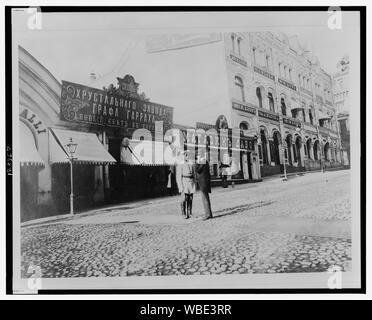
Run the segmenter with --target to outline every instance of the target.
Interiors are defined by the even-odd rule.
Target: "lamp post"
[[[74,203],[73,184],[73,161],[77,158],[74,158],[74,155],[76,151],[77,147],[77,143],[74,143],[73,139],[71,137],[70,140],[68,144],[66,144],[66,147],[69,155],[70,167],[70,184],[71,182],[70,191],[70,214],[73,215],[74,213]]]

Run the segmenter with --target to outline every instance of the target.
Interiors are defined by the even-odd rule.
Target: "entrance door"
[[[245,179],[249,179],[249,173],[247,152],[242,152],[241,155],[241,165],[243,174],[243,178]]]

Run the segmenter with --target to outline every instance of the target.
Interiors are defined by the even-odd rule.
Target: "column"
[[[304,165],[305,156],[304,149],[304,143],[301,142],[300,152],[301,160],[300,164],[299,165],[303,167]]]
[[[292,143],[292,149],[293,151],[292,155],[293,153],[292,162],[295,167],[296,166],[298,166],[297,151],[296,144],[294,143]],[[296,162],[296,165],[295,164]]]

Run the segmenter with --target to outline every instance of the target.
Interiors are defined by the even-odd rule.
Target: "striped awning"
[[[84,132],[62,129],[50,128],[50,135],[49,140],[50,146],[49,150],[50,154],[50,163],[69,163],[68,155],[68,151],[66,146],[70,141],[71,138],[77,145],[76,151],[74,155],[74,163],[99,165],[116,163],[116,161],[107,151],[99,140],[96,134]]]
[[[19,143],[20,149],[20,162],[21,166],[45,166],[44,162],[41,157],[36,147],[35,140],[31,130],[27,127],[28,126],[21,121],[19,123],[19,131],[20,135],[19,137],[20,145]]]
[[[137,140],[131,139],[127,147],[121,146],[121,163],[129,165],[157,166],[165,166],[174,164],[176,161],[178,153],[176,149],[171,147],[169,143],[159,141]]]

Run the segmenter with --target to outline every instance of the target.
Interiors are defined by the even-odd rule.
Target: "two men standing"
[[[181,210],[182,214],[186,219],[192,217],[192,208],[193,194],[195,193],[196,185],[196,181],[198,182],[201,193],[202,200],[205,213],[203,220],[207,220],[213,218],[209,194],[211,191],[209,164],[207,160],[199,155],[197,157],[197,163],[194,165],[190,159],[188,153],[185,151],[181,164],[178,165],[177,170],[177,184],[182,197],[181,202]]]

